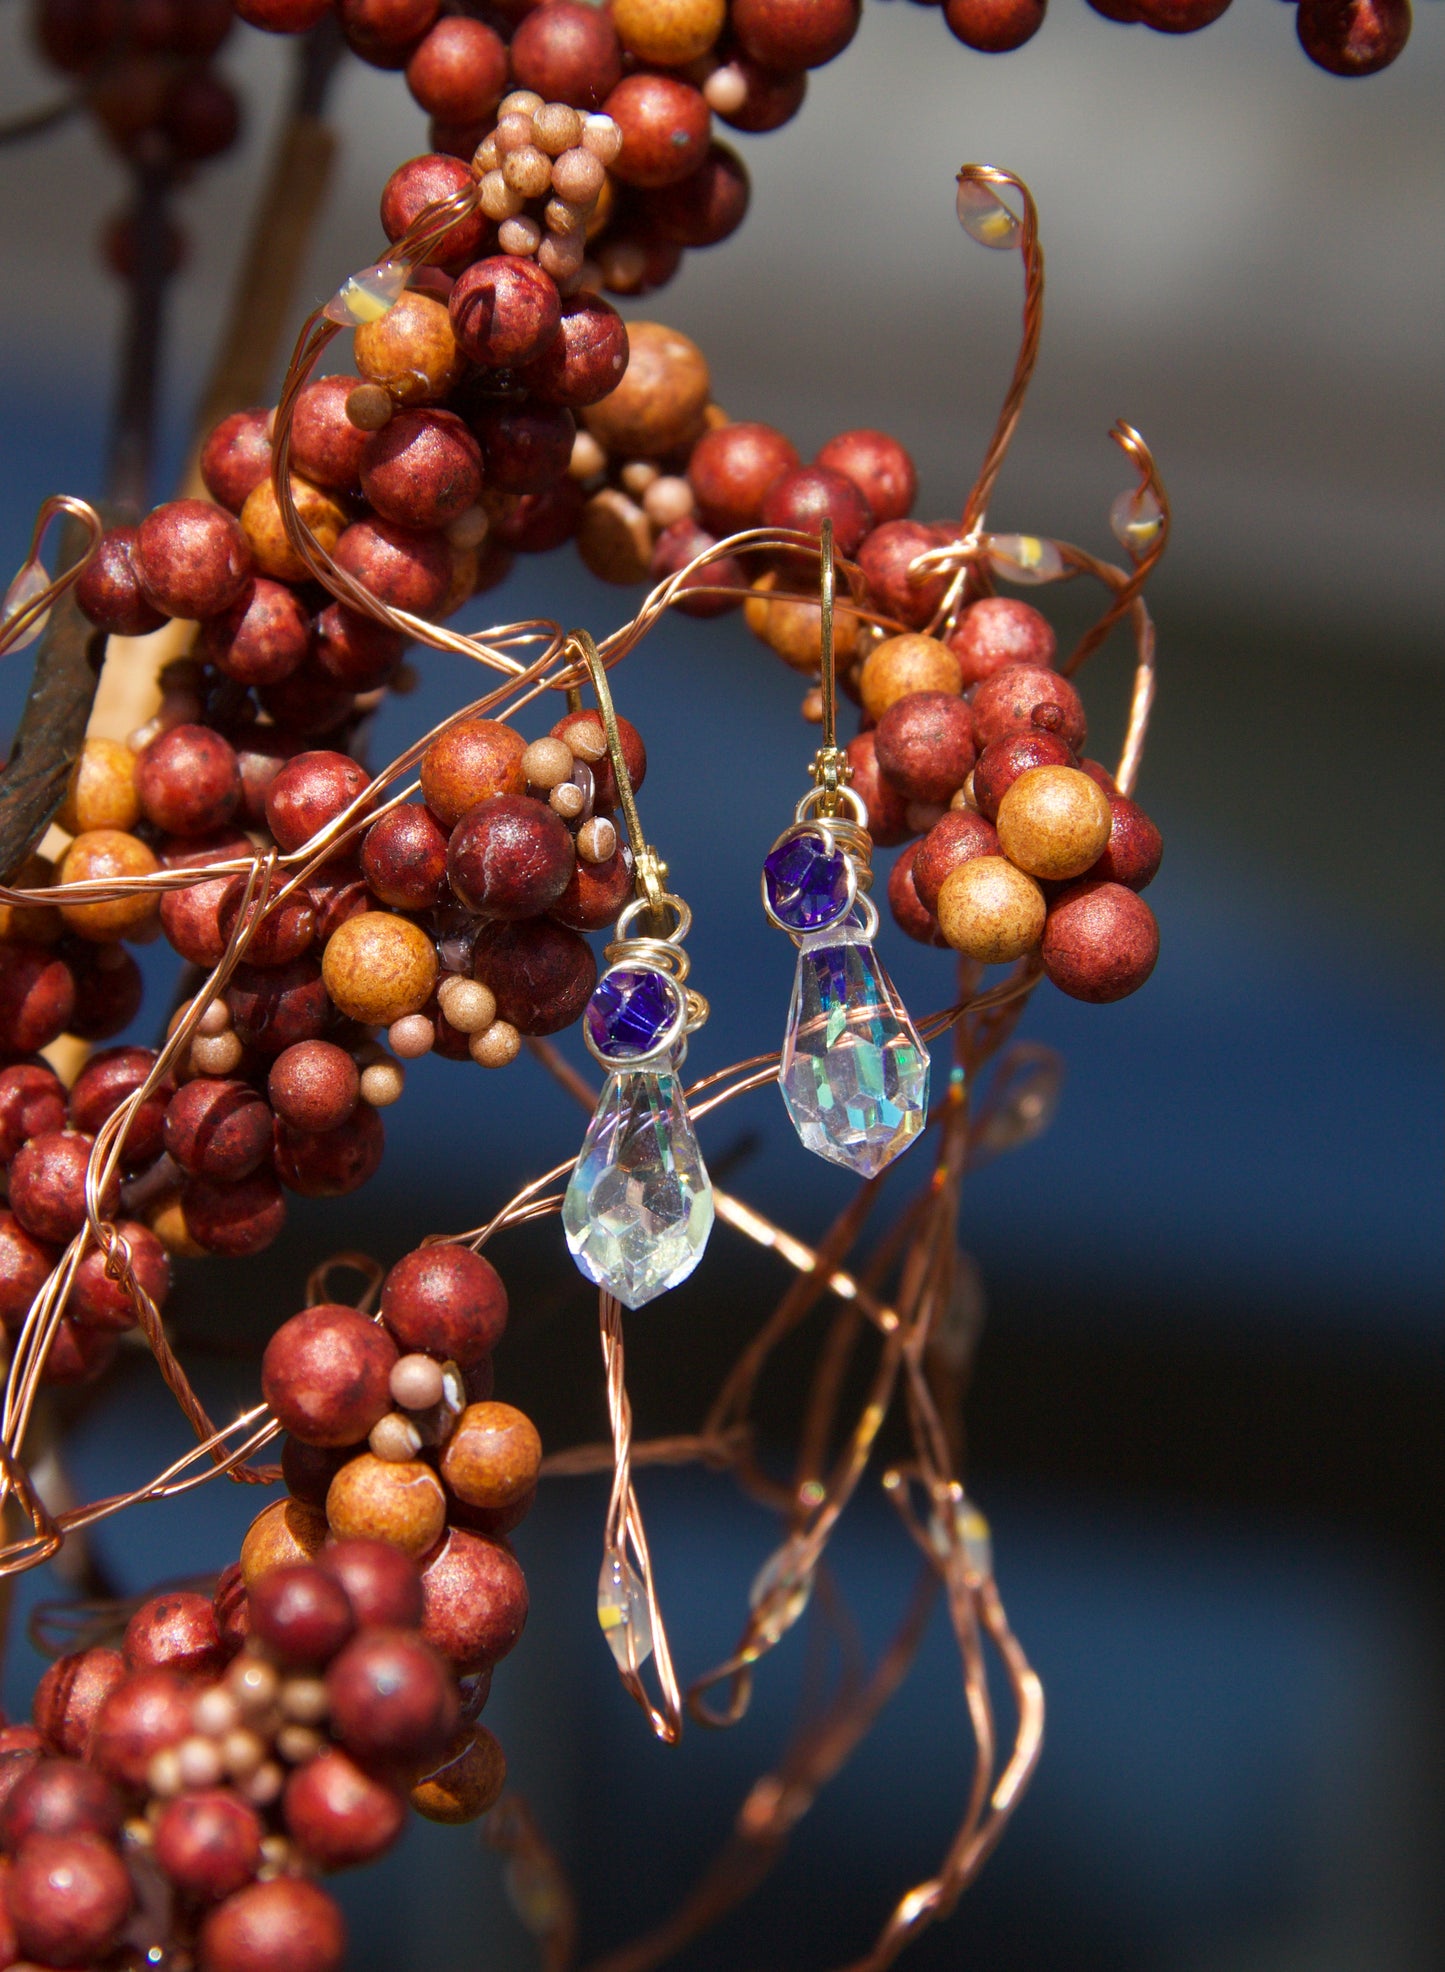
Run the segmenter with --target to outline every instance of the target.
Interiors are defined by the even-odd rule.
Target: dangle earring
[[[636,895],[619,915],[605,970],[589,1000],[583,1023],[586,1046],[608,1074],[565,1195],[561,1217],[569,1249],[581,1272],[632,1310],[684,1281],[702,1257],[714,1220],[713,1193],[678,1078],[688,1038],[708,1016],[708,1001],[686,985],[690,961],[682,946],[692,920],[686,902],[665,890],[667,869],[644,838],[623,751],[605,669],[591,637],[580,631],[569,640],[593,679],[634,863]]]
[[[834,564],[831,523],[824,520],[820,553],[823,743],[813,761],[814,785],[798,804],[793,825],[778,838],[762,865],[762,896],[765,912],[799,947],[794,987],[778,1080],[788,1114],[805,1148],[868,1178],[880,1172],[924,1130],[928,1111],[929,1056],[902,1002],[873,949],[879,913],[867,894],[872,878],[867,806],[848,784],[852,769],[837,743],[833,635]]]

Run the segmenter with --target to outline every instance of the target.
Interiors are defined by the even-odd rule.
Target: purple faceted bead
[[[839,922],[850,908],[850,873],[847,858],[840,848],[829,849],[823,835],[811,833],[794,837],[773,850],[764,861],[763,871],[766,899],[772,915],[788,930],[803,934],[821,931]]]
[[[585,1015],[587,1035],[596,1054],[609,1064],[639,1061],[655,1053],[676,1020],[682,1004],[680,988],[667,974],[650,968],[615,966],[605,973],[592,993]]]

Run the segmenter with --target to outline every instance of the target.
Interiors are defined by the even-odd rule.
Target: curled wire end
[[[72,495],[54,495],[45,500],[38,511],[25,562],[7,589],[0,605],[0,655],[25,647],[43,632],[53,603],[75,584],[93,555],[104,530],[100,516],[90,504]],[[89,536],[83,553],[52,581],[40,557],[45,535],[52,522],[62,514],[81,522]]]

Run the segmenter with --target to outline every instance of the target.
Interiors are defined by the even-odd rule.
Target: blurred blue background
[[[1176,545],[1154,588],[1163,682],[1140,796],[1165,833],[1159,970],[1140,996],[1103,1009],[1039,992],[1021,1031],[1063,1051],[1068,1077],[1053,1131],[970,1183],[961,1235],[982,1267],[990,1313],[969,1405],[970,1487],[994,1523],[999,1584],[1050,1695],[1042,1771],[982,1883],[911,1963],[1093,1972],[1423,1972],[1445,1960],[1441,1544],[1445,1336],[1441,1294],[1440,719],[1442,344],[1442,9],[1424,0],[1411,46],[1386,76],[1345,86],[1304,63],[1287,8],[1241,3],[1205,34],[1180,42],[1112,26],[1067,0],[1020,55],[991,62],[957,47],[930,10],[874,2],[851,54],[814,78],[802,117],[746,149],[756,202],[743,233],[633,312],[697,334],[729,412],[781,423],[807,452],[843,426],[879,423],[916,450],[927,516],[958,510],[1012,359],[1018,269],[965,243],[951,217],[952,173],[965,156],[1017,169],[1039,197],[1051,275],[1044,361],[995,509],[997,522],[1107,547],[1106,506],[1125,479],[1103,433],[1123,413],[1151,440],[1176,503]],[[488,1718],[584,1893],[588,1950],[615,1944],[679,1896],[784,1738],[805,1651],[801,1630],[774,1657],[747,1725],[661,1752],[619,1692],[591,1613],[603,1492],[559,1483],[517,1537],[535,1597],[526,1643],[499,1674]],[[698,1073],[777,1044],[792,955],[757,912],[756,864],[801,793],[811,743],[791,679],[731,620],[665,624],[618,677],[619,702],[652,742],[644,813],[696,915],[694,974],[715,1010],[691,1057]],[[500,1078],[424,1061],[388,1121],[388,1164],[360,1197],[302,1209],[263,1261],[186,1271],[178,1317],[205,1394],[222,1409],[252,1399],[257,1341],[294,1309],[319,1252],[362,1243],[390,1261],[426,1231],[479,1223],[522,1179],[570,1154],[582,1121],[529,1061]],[[733,1972],[844,1963],[945,1846],[967,1785],[969,1743],[942,1623],[908,1684],[757,1900],[683,1962]],[[78,128],[2,159],[8,287],[0,526],[15,564],[44,493],[98,490],[118,300],[91,247],[114,192],[100,148]],[[475,1831],[413,1830],[394,1859],[346,1887],[361,1966],[518,1966],[532,1957]],[[278,47],[238,32],[227,58],[250,103],[251,137],[186,198],[193,253],[172,323],[162,489],[176,471],[282,82]],[[727,1652],[770,1529],[719,1480],[649,1474],[642,1489],[679,1662],[691,1674]],[[685,1430],[781,1280],[723,1229],[695,1281],[628,1327],[640,1428]],[[603,1415],[592,1311],[546,1226],[498,1250],[515,1302],[498,1393],[534,1408],[550,1447],[600,1433]],[[424,128],[394,79],[350,69],[338,85],[339,179],[296,316],[374,254],[376,189]],[[847,1184],[799,1150],[770,1090],[720,1114],[704,1143],[732,1187],[810,1235],[839,1208]],[[245,1489],[217,1488],[104,1529],[99,1552],[126,1587],[224,1563],[257,1503]],[[78,1493],[136,1482],[184,1438],[152,1374],[137,1360],[70,1454]],[[907,1599],[911,1561],[891,1514],[867,1484],[837,1544],[839,1587],[876,1650]],[[609,628],[629,606],[558,555],[525,562],[502,595],[510,611]],[[371,744],[380,761],[475,692],[475,673],[427,653],[416,694],[387,706]],[[948,966],[886,929],[885,957],[916,1012],[947,1001]],[[1097,754],[1120,735],[1129,657],[1111,645],[1086,685]],[[14,6],[0,13],[6,112],[40,91]],[[15,1651],[5,1700],[23,1708],[37,1661]],[[25,687],[22,659],[0,681],[9,723]]]

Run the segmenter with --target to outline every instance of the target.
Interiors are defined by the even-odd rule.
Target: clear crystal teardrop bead
[[[805,1147],[865,1177],[875,1176],[922,1132],[928,1116],[929,1055],[864,930],[847,924],[801,940],[779,1081],[787,1111]]]
[[[562,1217],[568,1246],[579,1269],[630,1309],[639,1307],[686,1279],[700,1260],[714,1221],[712,1189],[672,1059],[662,1056],[647,1069],[610,1074],[603,1088],[564,1198]]]

